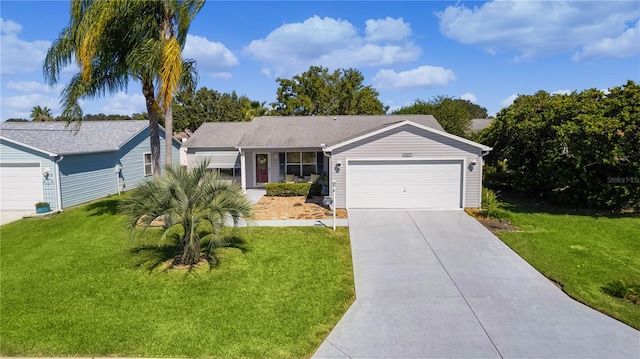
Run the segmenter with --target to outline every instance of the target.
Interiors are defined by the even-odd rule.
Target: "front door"
[[[256,185],[265,185],[269,180],[268,172],[269,170],[269,155],[265,153],[256,153],[255,156],[255,167]]]

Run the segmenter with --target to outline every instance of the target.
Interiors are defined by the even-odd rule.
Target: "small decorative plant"
[[[50,204],[47,202],[37,202],[35,205],[36,208],[43,208],[50,207]]]
[[[39,202],[35,204],[36,209],[36,213],[45,213],[50,212],[50,204],[47,202]]]

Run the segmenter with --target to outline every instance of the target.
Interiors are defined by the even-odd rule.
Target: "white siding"
[[[481,176],[481,150],[473,146],[421,129],[412,126],[406,125],[367,138],[336,149],[332,152],[331,164],[330,168],[332,179],[336,181],[336,207],[341,208],[346,208],[346,172],[348,168],[347,159],[413,159],[446,159],[450,160],[459,159],[464,161],[463,169],[464,173],[464,180],[463,207],[476,208],[480,206]],[[469,164],[473,161],[478,161],[478,165],[473,166]],[[340,167],[336,167],[337,162],[343,163]],[[412,157],[403,157],[403,155],[411,154]]]

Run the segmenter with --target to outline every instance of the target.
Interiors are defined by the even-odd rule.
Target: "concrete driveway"
[[[313,358],[640,358],[640,332],[571,299],[521,258],[490,232],[463,211],[413,211],[349,210],[349,220],[357,299],[316,352]]]

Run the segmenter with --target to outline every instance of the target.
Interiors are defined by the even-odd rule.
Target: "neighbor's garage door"
[[[349,161],[347,169],[347,208],[378,208],[439,209],[457,209],[462,207],[462,161]]]
[[[23,210],[35,209],[34,205],[38,202],[43,200],[42,177],[39,163],[0,163],[0,209],[5,210]]]

